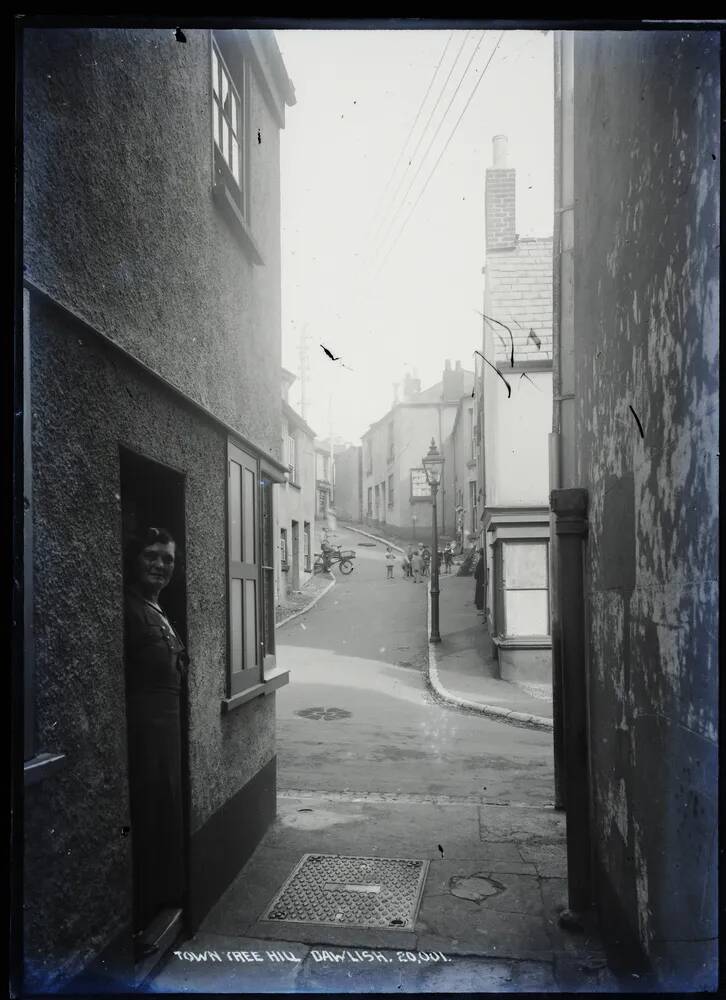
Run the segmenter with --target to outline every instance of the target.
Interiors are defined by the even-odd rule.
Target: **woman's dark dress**
[[[484,561],[481,556],[477,563],[474,574],[475,582],[475,605],[479,610],[483,610],[484,606],[484,582],[486,570]]]
[[[129,748],[129,777],[134,874],[134,931],[143,931],[162,908],[181,906],[184,889],[184,853],[182,775],[181,708],[182,684],[187,662],[184,646],[165,617],[132,589],[126,592],[125,634],[126,644],[126,678]]]

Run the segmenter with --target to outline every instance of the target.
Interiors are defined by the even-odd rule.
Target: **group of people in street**
[[[429,575],[432,557],[431,552],[427,546],[421,544],[417,546],[409,545],[401,557],[401,561],[404,578],[413,579],[414,583],[422,582],[422,578]],[[453,544],[449,543],[437,553],[439,568],[443,565],[445,573],[450,573],[454,555]],[[393,579],[393,571],[396,558],[391,546],[387,546],[386,553],[387,579]]]

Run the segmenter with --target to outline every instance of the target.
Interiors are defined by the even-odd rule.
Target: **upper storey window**
[[[213,126],[215,175],[227,188],[245,222],[249,223],[249,191],[247,158],[248,146],[247,138],[249,117],[249,69],[246,59],[241,59],[235,75],[231,72],[221,53],[217,43],[212,41],[212,62]]]

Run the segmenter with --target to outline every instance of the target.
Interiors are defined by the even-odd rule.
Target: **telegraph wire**
[[[449,111],[460,89],[472,63],[484,39],[484,32],[480,38],[470,57],[466,67],[452,95],[448,105],[424,154],[415,173],[397,210],[391,219],[388,232],[389,235],[395,223],[405,208],[408,197],[417,179],[420,174],[427,157],[447,117]],[[383,243],[379,249],[383,250]]]
[[[454,60],[450,68],[445,81],[439,93],[439,95],[430,113],[426,123],[420,135],[415,148],[412,154],[409,163],[413,162],[423,139],[427,131],[432,118],[443,96],[454,69],[458,62],[467,41],[472,31],[467,31],[465,36]],[[404,171],[399,181],[391,201],[392,206],[395,202],[406,177],[406,171]],[[420,171],[423,160],[418,168],[414,177],[414,181]],[[389,217],[388,224],[388,229],[394,223]],[[380,248],[384,245],[387,233],[383,236],[383,242]],[[445,110],[443,118],[447,115]],[[407,196],[410,189],[410,185],[406,195]],[[394,216],[399,213],[395,212]],[[462,82],[460,80],[459,87]],[[423,159],[425,159],[425,154]]]
[[[379,274],[400,238],[429,184],[444,154],[475,94],[506,32],[502,31],[499,38],[494,47],[480,76],[476,82],[465,105],[460,114],[425,183],[392,243],[375,273]]]
[[[421,102],[412,125],[401,149],[392,171],[384,187],[381,197],[380,210],[384,209],[387,199],[389,188],[395,176],[409,142],[414,132],[439,70],[445,57],[454,35],[454,31],[451,31],[438,62],[435,68],[427,89]],[[373,240],[375,241],[385,220],[385,215],[383,215],[373,235]]]

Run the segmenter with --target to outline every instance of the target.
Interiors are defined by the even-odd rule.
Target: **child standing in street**
[[[410,559],[408,555],[404,552],[401,559],[402,563],[402,569],[404,578],[410,577],[411,573]]]
[[[395,559],[396,558],[392,551],[391,547],[387,546],[385,558],[386,560],[387,575],[387,579],[393,579],[393,571]]]
[[[414,583],[419,583],[423,567],[423,560],[419,550],[415,550],[411,558],[412,573],[414,578]]]

